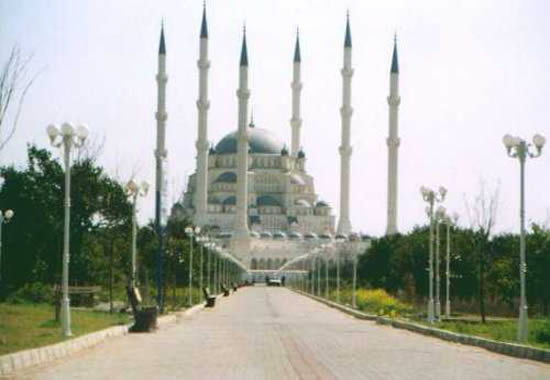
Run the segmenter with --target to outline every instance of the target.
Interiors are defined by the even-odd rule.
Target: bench
[[[71,306],[79,306],[92,307],[96,304],[97,298],[97,294],[101,293],[101,286],[69,286],[68,291],[71,301]],[[54,293],[55,315],[55,320],[59,321],[60,316],[60,312],[62,293],[62,287],[56,284],[53,289]],[[70,297],[76,295],[77,297]]]
[[[220,284],[221,289],[223,293],[224,298],[225,297],[228,297],[230,295],[230,291],[225,285],[225,284],[221,283],[223,284]]]
[[[204,287],[203,290],[203,292],[206,303],[205,307],[214,307],[215,305],[216,297],[211,295],[208,287]]]
[[[147,307],[143,307],[140,293],[138,288],[129,285],[127,288],[127,293],[134,317],[134,325],[128,330],[131,332],[149,332],[157,328],[157,322],[158,310],[157,306]]]

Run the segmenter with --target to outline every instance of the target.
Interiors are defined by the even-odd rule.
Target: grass
[[[433,325],[429,324],[425,321],[416,321],[423,324],[442,329],[462,334],[471,335],[503,342],[517,343],[516,337],[517,331],[517,320],[500,320],[496,321],[488,321],[484,324],[480,322],[460,321],[446,321],[437,323]],[[550,325],[550,321],[543,319],[529,319],[529,326],[528,344],[540,348],[550,349],[550,340],[541,338],[541,333],[549,331]]]
[[[60,323],[54,320],[54,307],[47,304],[12,304],[0,303],[0,355],[11,353],[18,351],[47,345],[60,342],[66,339],[62,337]],[[101,312],[78,310],[71,310],[71,329],[74,337],[80,336],[115,325],[125,324],[129,322],[128,314],[110,314]]]

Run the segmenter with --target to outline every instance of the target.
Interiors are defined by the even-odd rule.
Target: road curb
[[[47,363],[73,354],[87,348],[92,347],[110,338],[126,335],[128,332],[128,325],[115,326],[88,334],[62,342],[50,345],[22,351],[0,356],[0,375],[5,376],[11,374],[16,371],[33,366]]]
[[[338,304],[316,296],[311,295],[302,291],[291,289],[295,292],[308,297],[324,304],[328,306],[339,310],[360,319],[374,321],[378,324],[390,326],[394,328],[402,329],[456,343],[479,347],[497,353],[518,358],[550,363],[550,350],[547,350],[524,345],[497,341],[470,335],[456,333],[423,325],[400,319],[393,319],[364,313],[346,306]]]
[[[115,326],[94,332],[62,342],[40,347],[16,352],[0,356],[0,376],[5,376],[13,374],[16,371],[34,366],[48,363],[68,356],[83,350],[97,345],[108,339],[128,334],[128,330],[131,324],[126,325]],[[205,304],[204,302],[183,311],[177,312],[162,316],[157,319],[158,328],[164,328],[188,318],[197,313],[204,308]]]

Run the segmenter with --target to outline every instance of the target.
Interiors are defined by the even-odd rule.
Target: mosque
[[[340,205],[338,226],[332,207],[316,193],[314,179],[307,171],[305,150],[300,141],[302,122],[300,111],[301,81],[301,59],[299,37],[297,33],[293,58],[293,78],[291,84],[292,107],[290,120],[291,140],[289,144],[280,141],[269,131],[255,125],[248,108],[250,93],[248,86],[248,55],[245,30],[243,36],[239,65],[238,112],[238,126],[214,145],[208,142],[208,72],[210,65],[208,57],[208,31],[206,13],[204,8],[200,32],[198,115],[196,170],[189,178],[181,201],[172,208],[171,217],[192,220],[194,224],[215,230],[220,243],[251,270],[275,270],[294,258],[303,254],[317,245],[316,241],[332,242],[336,238],[345,240],[352,230],[349,214],[349,192],[351,148],[350,136],[351,118],[353,111],[351,106],[352,46],[349,16],[346,23],[342,77],[342,104],[340,109],[342,128],[342,139],[339,149],[341,162],[340,181]],[[397,134],[397,111],[399,106],[397,49],[394,45],[390,77],[390,95],[387,100],[390,108],[388,147],[388,234],[397,232],[397,149],[399,145]],[[157,117],[158,134],[164,136],[165,109],[165,64],[166,48],[162,29],[159,53],[159,111]]]

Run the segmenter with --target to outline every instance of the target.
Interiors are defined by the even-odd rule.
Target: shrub
[[[536,340],[539,342],[546,343],[550,343],[550,320],[545,320],[547,321],[544,321],[540,329],[537,331],[536,336]]]
[[[25,284],[23,287],[12,293],[8,296],[6,301],[13,304],[34,303],[52,303],[54,296],[53,288],[49,285],[38,282]]]
[[[383,289],[375,289],[371,290],[365,289],[361,289],[357,291],[357,305],[359,309],[368,311],[382,315],[387,315],[394,317],[412,310],[410,306],[398,300],[394,297],[390,295]]]

